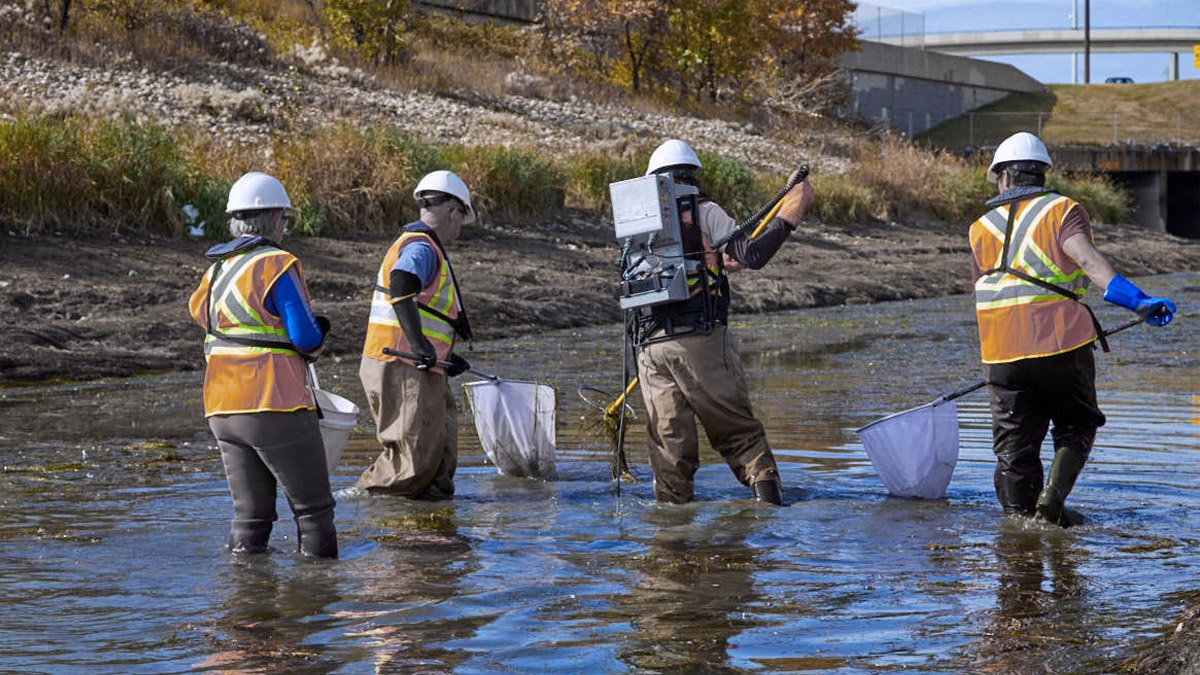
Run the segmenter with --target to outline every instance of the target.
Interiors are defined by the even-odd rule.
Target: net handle
[[[394,356],[415,361],[419,361],[423,358],[417,355],[385,347],[381,349],[385,355]],[[500,382],[500,378],[495,375],[479,371],[469,366],[465,372],[485,380],[496,382]],[[437,366],[444,368],[449,368],[455,366],[450,362],[442,360],[436,361]]]
[[[955,391],[944,395],[933,401],[917,407],[883,417],[855,430],[857,434],[880,422],[902,415],[931,406],[951,401],[982,388],[986,385],[985,379],[977,382]],[[1145,317],[1140,317],[1103,332],[1099,336],[1107,337],[1147,321]]]

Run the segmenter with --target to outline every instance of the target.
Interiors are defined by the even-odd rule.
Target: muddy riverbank
[[[11,229],[0,235],[0,305],[10,319],[0,326],[0,386],[52,380],[78,380],[202,368],[201,334],[187,312],[186,302],[206,266],[203,252],[213,241],[164,239],[137,233],[26,235]],[[450,250],[479,341],[619,321],[615,290],[617,249],[608,221],[593,215],[570,211],[552,220],[533,224],[485,223],[469,227]],[[768,268],[734,274],[734,312],[746,313],[957,294],[971,290],[965,227],[876,223],[838,226],[809,222],[796,232]],[[334,329],[328,354],[340,358],[357,358],[365,331],[372,279],[389,240],[296,238],[284,242],[302,260],[317,312],[329,316]],[[1200,243],[1131,227],[1098,225],[1097,244],[1128,277],[1200,270]]]

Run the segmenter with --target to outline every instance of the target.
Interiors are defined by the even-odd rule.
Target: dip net
[[[953,400],[940,400],[888,416],[857,430],[873,467],[889,491],[896,496],[932,499],[944,498],[957,461],[959,450],[957,406]]]
[[[555,478],[555,462],[557,391],[552,387],[531,382],[495,379],[467,383],[463,385],[482,447],[488,458],[503,475],[550,479]]]

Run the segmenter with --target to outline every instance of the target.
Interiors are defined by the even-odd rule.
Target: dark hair
[[[1044,163],[1030,161],[1008,162],[1000,170],[1009,174],[1014,187],[1030,186],[1043,187],[1046,181],[1045,172],[1048,167]]]
[[[681,164],[667,167],[658,171],[658,173],[665,173],[670,175],[675,183],[679,183],[695,187],[699,187],[699,167]]]

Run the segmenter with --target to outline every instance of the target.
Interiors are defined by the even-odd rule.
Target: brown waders
[[[995,486],[998,499],[1005,512],[1031,516],[1036,513],[1049,522],[1065,526],[1081,522],[1080,517],[1063,506],[1090,453],[1097,429],[1106,421],[1096,402],[1093,346],[1089,344],[1069,352],[999,364],[985,364],[993,426],[994,451],[996,455]],[[1050,424],[1055,453],[1047,483],[1043,487],[1043,468],[1040,457],[1040,449]]]
[[[384,448],[373,464],[358,478],[357,487],[370,492],[431,500],[450,499],[454,493],[453,477],[457,467],[457,408],[445,374],[419,371],[414,367],[401,361],[383,361],[363,356],[359,373],[377,429],[377,439]]]
[[[327,558],[337,558],[338,550],[334,519],[335,501],[331,492],[324,447],[316,414],[312,409],[293,412],[270,412],[209,416],[209,424],[221,451],[234,508],[229,547],[234,553],[260,553],[266,551],[276,514],[276,486],[282,487],[297,526],[300,551],[306,555]]]
[[[725,460],[741,483],[752,488],[757,499],[777,504],[783,503],[779,473],[761,423],[754,417],[734,339],[723,325],[717,325],[710,334],[685,336],[640,346],[637,357],[640,385],[648,415],[648,445],[656,498],[663,502],[685,503],[694,497],[694,476],[699,466],[699,443],[696,426],[698,417],[712,446]]]

